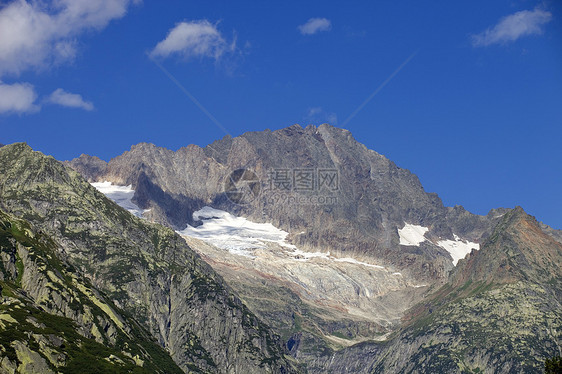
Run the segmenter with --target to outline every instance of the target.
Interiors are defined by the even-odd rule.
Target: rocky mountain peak
[[[525,212],[522,208],[518,206],[504,214],[502,219],[489,237],[483,244],[483,249],[477,253],[474,253],[461,264],[454,275],[457,285],[470,279],[474,282],[480,281],[498,283],[508,283],[523,280],[531,280],[541,283],[556,283],[560,280],[562,265],[562,244],[558,242],[551,236],[545,233],[536,219]]]
[[[84,178],[90,182],[98,181],[99,177],[105,174],[107,167],[107,163],[96,156],[92,156],[84,154],[82,154],[77,158],[76,158],[71,161],[65,161],[64,163],[68,166],[79,172]]]
[[[39,234],[51,236],[55,255],[85,277],[102,309],[125,316],[114,321],[119,329],[132,316],[146,336],[153,337],[183,371],[225,372],[224,367],[240,372],[294,372],[288,352],[312,373],[411,371],[421,367],[424,372],[482,371],[486,368],[504,366],[515,372],[532,372],[541,367],[541,360],[560,349],[560,341],[552,334],[561,327],[560,302],[562,295],[562,235],[526,214],[521,207],[492,209],[486,216],[473,215],[461,206],[445,207],[436,194],[426,192],[415,175],[355,140],[349,131],[331,126],[294,125],[284,129],[246,133],[234,138],[227,136],[203,148],[191,144],[176,151],[141,142],[108,163],[87,154],[66,163],[79,173],[21,143],[0,148],[0,209],[8,213],[4,217],[3,279],[18,282],[19,263],[16,254],[27,259],[25,249],[12,247],[20,231],[6,228],[28,224]],[[246,201],[237,200],[239,184],[255,193]],[[269,321],[287,347],[282,349],[277,336],[262,321]],[[76,317],[71,307],[57,300],[72,319]],[[79,174],[118,203],[109,201]],[[24,269],[38,270],[34,264],[23,260]],[[91,338],[88,324],[83,336]],[[141,361],[124,359],[132,365]],[[18,284],[7,287],[17,291]]]
[[[137,145],[109,162],[104,174],[97,176],[97,181],[108,181],[122,186],[133,185],[136,200],[143,209],[151,209],[151,218],[178,229],[192,223],[191,213],[206,206],[224,210],[237,215],[242,215],[257,222],[268,222],[288,232],[295,244],[314,250],[354,253],[392,264],[398,267],[419,268],[420,274],[428,274],[420,269],[426,266],[434,267],[436,257],[441,256],[438,249],[425,248],[441,238],[454,240],[454,234],[476,242],[490,233],[495,218],[475,216],[465,211],[446,209],[436,194],[427,193],[415,175],[357,141],[349,131],[326,124],[303,127],[296,124],[276,131],[248,132],[234,138],[227,136],[203,148],[188,145],[176,152],[145,143]],[[225,196],[225,186],[232,172],[244,168],[255,174],[261,185],[260,194],[246,204],[235,204]],[[420,249],[399,249],[398,231],[406,224],[421,225],[428,228],[428,238],[433,238]],[[68,164],[87,177],[93,175],[76,160]],[[448,267],[440,264],[430,274],[442,278]],[[327,177],[328,173],[332,185],[326,185]],[[308,235],[295,235],[305,230]],[[284,183],[276,180],[285,177]],[[303,203],[286,203],[296,200]]]
[[[16,142],[18,143],[14,143],[7,145],[3,145],[11,149],[11,152],[18,153],[18,154],[24,152],[33,152],[33,149],[25,142]]]
[[[35,187],[44,183],[51,182],[69,182],[71,179],[66,172],[60,173],[64,168],[62,164],[51,156],[46,156],[39,152],[33,151],[33,149],[25,143],[15,143],[1,148],[0,158],[4,164],[4,168],[0,169],[0,175],[4,181],[14,183],[26,188]]]

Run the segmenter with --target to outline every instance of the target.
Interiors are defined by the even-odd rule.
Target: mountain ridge
[[[136,218],[100,193],[74,171],[67,168],[53,158],[31,150],[26,144],[16,144],[0,148],[0,207],[11,214],[28,221],[54,238],[59,246],[58,256],[71,263],[82,274],[88,277],[95,288],[106,294],[115,305],[133,316],[165,348],[176,363],[186,372],[199,371],[226,372],[230,370],[249,372],[278,371],[294,372],[293,365],[284,358],[283,350],[275,335],[247,309],[220,277],[189,248],[183,239],[169,229]]]
[[[560,232],[538,222],[521,209],[493,209],[485,216],[473,215],[460,206],[445,207],[436,194],[426,193],[416,176],[356,141],[349,131],[328,126],[293,126],[279,130],[247,133],[235,138],[227,136],[203,148],[192,145],[172,151],[142,142],[107,163],[87,154],[64,164],[77,170],[89,183],[108,181],[126,189],[145,218],[188,233],[228,222],[246,222],[253,227],[267,226],[287,234],[282,241],[254,247],[249,257],[228,250],[234,243],[224,244],[186,237],[187,244],[158,228],[157,241],[141,239],[154,229],[119,208],[91,208],[91,201],[101,201],[102,195],[71,173],[61,173],[56,160],[34,165],[22,157],[16,173],[4,173],[0,187],[1,207],[39,225],[64,243],[65,253],[83,272],[92,261],[103,265],[90,274],[94,286],[105,290],[117,307],[130,309],[185,370],[188,361],[205,371],[231,361],[220,354],[204,330],[198,329],[185,316],[175,320],[166,313],[165,294],[175,295],[172,278],[161,271],[160,261],[176,266],[169,256],[194,264],[179,273],[201,274],[187,283],[199,290],[195,309],[180,301],[173,310],[204,310],[216,318],[207,306],[223,298],[221,289],[231,289],[242,298],[229,307],[270,322],[285,346],[283,351],[267,327],[252,323],[245,327],[261,336],[262,363],[291,372],[294,360],[310,373],[431,372],[483,372],[495,367],[497,372],[538,372],[543,359],[560,352],[562,317],[560,313],[562,250]],[[334,198],[336,203],[293,204],[272,200],[267,178],[279,170],[293,173],[299,170],[332,170],[339,183],[335,189],[301,191],[292,188],[281,192],[294,199]],[[264,189],[252,200],[241,204],[228,193],[229,181],[239,169],[250,170]],[[197,356],[181,357],[174,348],[178,338],[165,329],[166,321],[179,321],[208,347]],[[151,292],[165,291],[147,304],[152,309],[148,315],[129,301],[141,298],[138,290],[148,284],[155,270],[158,285]],[[143,281],[119,280],[112,275],[114,248],[100,233],[115,238],[124,251],[116,274],[133,274]],[[138,257],[120,237],[150,248],[138,265],[130,266]],[[388,324],[383,315],[402,316],[401,324]],[[243,366],[254,359],[245,356],[234,361]],[[332,292],[323,301],[315,288]],[[71,217],[72,208],[80,212],[78,221]],[[212,266],[205,268],[196,252]],[[375,314],[364,314],[371,304]],[[154,244],[164,239],[165,248]],[[204,211],[215,213],[200,218]],[[212,268],[223,277],[215,278]],[[102,249],[96,242],[109,244]]]
[[[350,278],[361,296],[356,300],[340,292],[337,298],[329,298],[336,308],[351,310],[371,297],[365,295],[381,295],[393,312],[406,313],[406,309],[449,283],[449,275],[458,271],[450,255],[468,243],[484,245],[510,209],[493,209],[485,216],[474,215],[460,206],[445,207],[437,194],[425,192],[416,176],[356,141],[349,131],[327,125],[302,127],[294,125],[281,130],[246,133],[238,137],[226,136],[203,148],[192,145],[172,151],[146,143],[136,145],[122,155],[113,158],[97,181],[109,181],[119,185],[130,185],[134,190],[134,200],[143,209],[151,209],[144,217],[183,230],[185,226],[198,227],[202,222],[192,218],[195,212],[208,206],[257,223],[267,223],[287,232],[288,243],[307,253],[327,253],[335,258],[349,258],[355,261],[380,265],[404,277],[405,287],[397,290],[378,275],[369,281],[351,268],[344,270],[356,274]],[[347,286],[338,282],[339,274],[318,284],[309,281],[317,266],[325,266],[322,274],[331,274],[332,266],[315,259],[306,270],[303,266],[294,283],[274,280],[288,277],[275,265],[259,267],[261,273],[256,274],[258,264],[245,259],[224,255],[221,249],[194,244],[201,254],[238,292],[249,307],[264,320],[284,321],[274,324],[294,356],[321,371],[325,368],[318,355],[325,351],[336,355],[344,344],[368,339],[380,339],[377,334],[385,335],[396,328],[383,327],[389,320],[380,323],[380,313],[369,314],[379,325],[367,324],[362,320],[339,314],[339,323],[334,323],[327,312],[332,306],[323,306],[322,314],[308,305],[311,291],[319,301],[322,295],[318,292],[328,285],[336,285],[340,291]],[[336,190],[282,191],[290,198],[298,199],[322,196],[337,198],[337,204],[288,204],[273,200],[267,188],[269,174],[278,170],[292,172],[302,168],[316,171],[322,169],[336,170],[340,184]],[[230,201],[224,187],[230,173],[241,168],[250,171],[261,181],[262,193],[246,204],[237,204]],[[402,230],[424,232],[411,243],[402,238]],[[556,231],[545,226],[540,229],[555,238]],[[271,295],[277,295],[276,302],[268,306],[264,303]],[[381,285],[374,294],[369,286],[369,282]],[[355,349],[350,347],[341,351],[344,356]],[[408,292],[408,285],[424,285]],[[285,263],[284,267],[292,268],[294,263]],[[277,254],[269,260],[280,261]],[[469,252],[456,253],[461,258]]]
[[[297,124],[277,130],[270,130],[246,132],[237,137],[227,135],[222,138],[202,147],[194,144],[183,146],[174,151],[154,144],[149,142],[142,142],[132,145],[130,150],[124,153],[134,152],[139,150],[144,151],[147,149],[155,149],[162,151],[177,153],[189,150],[197,150],[197,153],[202,149],[206,156],[215,159],[221,164],[226,164],[228,157],[224,152],[219,153],[215,148],[219,149],[226,144],[231,144],[234,139],[238,139],[249,136],[250,137],[261,134],[286,133],[290,136],[306,133],[312,133],[317,136],[316,130],[321,127],[341,130],[362,147],[367,150],[375,153],[381,157],[387,160],[398,168],[414,175],[407,169],[397,166],[383,155],[369,149],[364,145],[358,142],[348,130],[342,129],[326,124],[317,127],[313,125],[309,125],[304,128]],[[80,157],[66,161],[62,161],[65,165],[70,166],[85,176],[93,167],[99,169],[92,181],[97,180],[106,175],[105,168],[114,160],[123,155],[112,157],[109,162],[97,158],[99,157],[82,154]],[[452,207],[444,207],[450,210],[452,215],[456,215],[455,210],[459,210],[461,215],[467,211],[470,215],[479,217],[492,216],[498,211],[504,210],[507,208],[490,208],[490,211],[485,215],[477,215],[469,212],[461,205],[456,205]],[[541,222],[548,234],[557,238],[558,242],[562,240],[562,230],[555,229]],[[116,180],[116,183],[137,182],[133,179],[129,180]],[[427,194],[438,196],[436,192],[430,192]],[[91,164],[95,164],[92,168]]]
[[[384,344],[367,342],[337,352],[335,357],[320,357],[308,370],[319,373],[327,371],[335,373],[345,373],[349,364],[362,363],[354,367],[354,373],[371,373],[388,372],[392,373],[415,372],[425,373],[444,372],[458,373],[471,372],[517,373],[542,373],[545,359],[562,353],[562,336],[559,331],[562,321],[560,292],[562,288],[562,246],[542,231],[537,220],[518,207],[509,212],[480,250],[461,260],[452,273],[447,283],[442,286],[435,285],[424,301],[413,307],[405,316],[405,323]],[[519,253],[524,256],[532,256],[536,251],[533,246],[529,247],[529,238],[543,242],[540,253],[550,255],[549,270],[556,280],[530,277],[522,272],[519,265],[498,274],[497,269],[502,267],[502,254]],[[495,258],[494,265],[485,270],[475,265]],[[527,266],[523,260],[524,268],[537,270],[531,261]]]
[[[463,208],[445,208],[436,194],[425,192],[418,179],[414,175],[356,141],[349,131],[335,128],[328,125],[302,127],[295,125],[282,130],[246,133],[236,138],[227,136],[203,148],[192,145],[171,151],[143,142],[108,162],[105,174],[97,176],[97,181],[108,180],[116,184],[134,186],[137,201],[143,208],[152,209],[149,219],[181,229],[191,223],[191,213],[208,205],[250,218],[257,222],[269,222],[291,233],[305,230],[304,222],[318,231],[291,238],[294,244],[313,250],[319,248],[372,255],[394,263],[401,260],[386,250],[397,246],[397,228],[403,227],[404,222],[432,226],[429,235],[453,239],[453,231],[467,239],[477,241],[492,229],[494,218],[467,214]],[[272,193],[245,206],[238,206],[224,199],[223,186],[229,172],[242,168],[252,169],[265,185],[271,169],[330,168],[337,172],[340,182],[339,191],[314,191],[309,194],[289,190],[285,197],[294,198],[324,196],[338,199],[335,206],[289,206],[278,200],[268,205],[266,198],[276,198]],[[421,255],[413,253],[405,256],[415,258],[415,262],[433,263],[437,248]],[[445,263],[434,270],[435,276],[443,276],[450,268]],[[463,224],[467,219],[472,221],[470,226],[477,227],[476,231],[468,229],[468,225]],[[69,166],[79,168],[78,160],[66,162]],[[452,228],[444,222],[454,220],[459,224]],[[411,266],[411,259],[402,259],[403,264],[407,263]],[[190,180],[198,180],[196,187]]]

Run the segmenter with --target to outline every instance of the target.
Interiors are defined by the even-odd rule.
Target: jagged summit
[[[107,166],[107,162],[95,156],[85,155],[87,154],[82,154],[77,158],[76,158],[71,161],[65,161],[64,163],[80,173],[84,178],[91,182],[95,181],[106,172]]]
[[[492,234],[484,243],[485,250],[466,259],[464,264],[458,268],[454,275],[455,283],[459,284],[470,280],[474,282],[482,281],[490,283],[510,283],[522,280],[531,280],[541,283],[551,282],[561,285],[562,253],[562,244],[558,242],[552,237],[544,232],[535,218],[527,214],[522,208],[518,206],[504,215],[502,220],[495,228]]]
[[[239,372],[296,372],[295,359],[308,373],[441,372],[484,372],[488,370],[523,373],[540,371],[543,360],[560,350],[562,279],[562,235],[527,215],[522,209],[493,209],[485,216],[473,215],[461,206],[445,207],[437,195],[425,191],[416,176],[356,141],[348,131],[327,125],[302,127],[297,124],[281,130],[246,133],[234,138],[228,136],[203,148],[192,145],[173,151],[143,142],[108,162],[84,154],[65,165],[20,143],[0,148],[0,232],[2,248],[0,288],[29,298],[12,301],[33,312],[48,306],[46,312],[75,322],[84,342],[106,346],[94,362],[143,367],[142,360],[161,361],[173,372],[175,364],[184,371],[227,372],[226,367]],[[135,353],[116,342],[110,319],[117,330],[136,331],[167,350]],[[12,367],[19,353],[37,348],[20,334],[1,365]],[[10,309],[0,323],[17,323],[19,329],[41,335],[36,326]],[[82,276],[84,281],[66,285],[65,298],[37,285],[46,282],[75,282],[69,272]],[[98,322],[79,313],[84,295],[101,309]],[[37,236],[48,237],[49,247],[29,248],[29,243]],[[42,347],[32,359],[47,368],[50,361]],[[155,347],[137,335],[127,346]],[[43,275],[42,265],[28,261],[38,256],[52,267]],[[78,355],[58,346],[52,349],[72,360]],[[327,173],[337,184],[320,183],[320,173]],[[252,199],[240,200],[241,191],[252,191]],[[117,202],[108,200],[79,174]],[[119,206],[144,216],[142,221]],[[167,228],[147,222],[162,222]],[[263,321],[269,322],[279,338]]]
[[[433,278],[443,277],[451,267],[449,253],[432,244],[443,239],[454,240],[454,234],[465,240],[477,242],[489,235],[497,218],[472,215],[461,208],[445,208],[436,194],[426,193],[417,177],[406,169],[397,166],[385,157],[359,143],[349,131],[328,125],[302,127],[297,124],[274,131],[249,132],[236,137],[227,136],[204,147],[189,146],[173,151],[146,143],[139,144],[110,161],[106,167],[96,160],[78,159],[66,163],[92,181],[109,181],[118,185],[131,185],[135,191],[135,199],[143,209],[151,209],[148,218],[181,230],[187,224],[193,224],[191,214],[207,205],[244,216],[258,222],[269,222],[289,232],[293,243],[305,248],[366,256]],[[259,178],[262,187],[258,197],[244,205],[234,204],[224,196],[225,186],[231,172],[239,169],[249,169]],[[420,249],[406,248],[399,249],[399,231],[406,224],[420,225],[428,228],[428,240]],[[328,175],[334,182],[332,186],[322,185],[318,178]],[[299,189],[295,178],[307,178]],[[274,181],[275,177],[286,179]],[[305,201],[298,204],[292,201]]]

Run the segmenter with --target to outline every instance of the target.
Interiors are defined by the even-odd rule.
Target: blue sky
[[[356,139],[418,175],[427,191],[437,192],[447,205],[462,205],[474,213],[485,214],[490,208],[520,206],[544,222],[562,230],[562,5],[555,1],[433,1],[363,1],[341,2],[319,1],[205,1],[64,0],[32,2],[4,1],[0,7],[0,143],[26,141],[34,148],[59,159],[69,159],[87,153],[109,160],[142,140],[173,149],[190,144],[206,145],[228,133],[235,136],[245,132],[327,122],[350,130]]]

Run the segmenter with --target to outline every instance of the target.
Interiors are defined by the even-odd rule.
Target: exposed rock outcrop
[[[60,249],[52,238],[35,229],[28,223],[0,211],[0,248],[2,260],[0,265],[2,300],[0,307],[0,371],[10,373],[54,373],[63,370],[67,372],[87,372],[83,365],[87,364],[88,372],[129,372],[133,370],[140,373],[182,373],[180,369],[171,358],[137,322],[121,311],[109,300],[99,292],[68,263],[59,259],[57,253]]]
[[[450,373],[472,372],[499,373],[542,373],[545,359],[561,354],[562,346],[562,309],[560,293],[562,289],[562,246],[551,237],[543,233],[538,223],[519,208],[508,212],[481,249],[459,263],[447,284],[437,289],[415,308],[411,310],[403,328],[396,332],[391,340],[383,344],[367,343],[342,350],[332,357],[325,357],[316,361],[317,366],[309,366],[309,372],[346,373],[355,362],[361,362],[365,365],[357,373],[397,373],[408,372],[431,373],[437,372]]]
[[[225,373],[293,372],[292,365],[284,356],[284,352],[279,340],[268,327],[251,313],[218,275],[189,248],[183,239],[169,229],[138,219],[106,198],[76,173],[52,158],[33,151],[23,143],[0,148],[0,208],[17,217],[27,220],[36,228],[52,237],[57,244],[57,250],[53,254],[70,265],[87,278],[93,288],[79,289],[96,305],[110,315],[118,315],[114,308],[108,309],[94,300],[101,300],[103,295],[120,310],[135,318],[165,349],[182,370]],[[39,278],[23,279],[32,291],[45,292],[45,286]],[[123,322],[116,317],[112,319],[118,332],[128,333]],[[71,319],[78,318],[63,310],[61,313]],[[45,299],[56,300],[55,294],[49,294]]]
[[[107,167],[107,163],[95,156],[85,155],[87,154],[83,154],[76,158],[71,161],[64,161],[63,163],[79,172],[84,178],[90,182],[95,181],[105,174]]]
[[[487,237],[499,219],[497,215],[479,216],[469,213],[461,207],[445,208],[436,194],[425,192],[417,177],[376,152],[368,149],[354,139],[350,132],[324,124],[318,127],[310,125],[304,129],[297,125],[276,131],[250,132],[234,138],[228,136],[203,148],[193,145],[182,148],[175,152],[146,143],[139,144],[109,162],[103,174],[96,173],[100,169],[96,161],[90,169],[86,158],[71,160],[70,165],[87,177],[97,174],[97,181],[110,181],[119,185],[132,185],[136,191],[135,200],[143,208],[151,208],[146,218],[180,229],[193,222],[191,217],[193,212],[207,205],[249,218],[257,222],[269,222],[289,232],[293,243],[306,250],[366,256],[397,267],[421,279],[432,281],[443,279],[452,268],[449,253],[433,243],[441,239],[453,239],[455,234],[462,239],[478,242]],[[259,195],[244,205],[233,203],[224,192],[231,173],[239,169],[250,169],[260,180]],[[406,223],[420,225],[430,228],[427,236],[430,240],[420,248],[400,247],[398,232]]]
[[[203,148],[191,145],[173,152],[144,142],[108,162],[105,173],[99,175],[97,181],[110,181],[119,185],[132,185],[136,192],[134,199],[141,208],[151,210],[143,217],[178,229],[201,224],[192,218],[192,213],[208,205],[259,222],[268,222],[290,233],[287,239],[303,251],[329,253],[338,258],[353,258],[383,266],[401,274],[408,285],[426,285],[438,288],[447,282],[457,260],[442,242],[454,247],[470,241],[475,247],[490,238],[496,226],[510,210],[494,209],[484,216],[472,214],[460,206],[445,207],[436,194],[426,192],[416,176],[356,141],[349,131],[327,125],[302,127],[294,125],[277,131],[250,132],[235,138],[227,136]],[[373,300],[359,300],[364,305],[375,305],[367,320],[348,320],[341,313],[334,317],[331,308],[351,309],[356,301],[346,296],[318,312],[308,306],[310,299],[302,290],[312,284],[306,281],[311,269],[296,270],[295,277],[278,276],[287,270],[277,271],[276,265],[260,267],[248,259],[234,258],[197,244],[192,244],[204,257],[237,291],[254,312],[274,325],[293,355],[315,367],[322,368],[322,352],[339,357],[335,349],[389,331],[381,326],[398,326],[387,322],[398,320],[407,308],[426,295],[427,287],[395,289],[381,278],[371,281],[379,286],[380,295],[387,295],[383,305]],[[230,193],[232,173],[240,169],[251,170],[259,182],[240,180],[240,184],[257,193],[241,205]],[[427,230],[417,244],[404,244],[399,231],[408,226]],[[361,276],[351,276],[346,285],[357,283],[358,299],[367,287]],[[544,225],[541,229],[550,237],[561,241],[561,233]],[[338,284],[335,275],[330,281],[316,287],[315,298],[319,299],[326,284]],[[340,353],[350,357],[357,349],[349,348]],[[394,317],[382,321],[374,317],[386,314]],[[274,297],[276,302],[266,302]],[[336,297],[325,297],[331,301]]]

